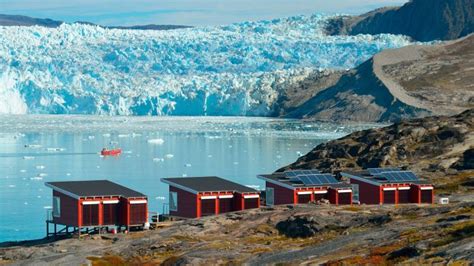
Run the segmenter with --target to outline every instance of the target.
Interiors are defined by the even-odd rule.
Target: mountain
[[[34,18],[26,16],[16,15],[12,15],[0,14],[0,26],[41,26],[51,28],[56,28],[66,22],[49,19]],[[117,29],[125,29],[148,30],[167,30],[183,28],[188,28],[191,26],[175,25],[159,25],[151,24],[147,25],[125,26],[103,26],[88,22],[78,21],[74,23],[89,25],[99,26],[104,28]]]
[[[330,73],[307,79],[287,88],[285,96],[282,97],[278,108],[280,116],[295,118],[308,118],[321,120],[378,122],[389,121],[398,121],[403,118],[418,117],[430,115],[452,115],[474,107],[474,34],[458,40],[432,45],[412,45],[396,49],[384,50],[354,69],[347,71]]]
[[[467,35],[474,32],[474,0],[412,0],[401,7],[383,8],[358,16],[345,16],[332,19],[327,25],[326,29],[328,33],[336,35],[343,34],[355,35],[360,34],[378,34],[382,33],[401,34],[409,36],[418,41],[447,40],[453,40]]]
[[[363,169],[373,167],[396,166],[403,166],[419,172],[428,172],[436,176],[441,176],[458,171],[469,170],[474,175],[474,108],[454,116],[438,116],[402,121],[386,127],[356,132],[342,138],[321,144],[305,155],[301,157],[294,163],[281,169],[319,169],[323,171],[336,172],[346,169]],[[442,182],[443,178],[436,181]]]
[[[17,15],[10,15],[0,14],[0,26],[31,26],[35,25],[39,26],[48,27],[54,28],[59,26],[64,22],[50,19],[32,18],[32,17]]]

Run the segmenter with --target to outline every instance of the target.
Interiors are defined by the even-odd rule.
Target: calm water
[[[20,240],[44,237],[46,209],[51,207],[51,190],[44,186],[44,182],[51,181],[100,179],[109,179],[149,195],[150,211],[161,211],[163,203],[167,202],[167,185],[160,182],[160,178],[169,177],[215,175],[227,178],[240,183],[262,189],[264,184],[255,176],[260,173],[268,173],[296,160],[298,156],[307,152],[319,143],[342,136],[356,130],[377,125],[343,126],[313,123],[303,123],[298,121],[257,118],[210,118],[206,117],[150,118],[100,117],[73,116],[0,116],[0,241]],[[114,158],[98,156],[98,152],[104,147],[120,147],[125,151],[121,156]]]

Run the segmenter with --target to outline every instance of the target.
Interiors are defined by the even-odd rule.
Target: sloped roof
[[[161,181],[175,187],[181,188],[185,188],[194,192],[210,192],[229,191],[233,191],[243,193],[250,193],[254,192],[257,193],[258,191],[249,187],[218,177],[214,176],[206,176],[202,177],[188,177],[166,178],[162,178]]]
[[[51,188],[60,192],[65,192],[73,195],[77,197],[110,196],[119,196],[127,198],[142,197],[146,197],[146,195],[113,182],[106,180],[90,180],[86,181],[69,181],[51,182],[47,182],[45,185]]]

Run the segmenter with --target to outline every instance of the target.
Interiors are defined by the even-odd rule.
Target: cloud
[[[66,1],[62,0],[0,0],[1,12],[7,14],[17,14],[62,20],[69,22],[79,21],[87,21],[107,25],[125,25],[154,23],[159,24],[212,25],[225,24],[242,21],[268,19],[302,14],[323,13],[360,13],[368,11],[374,8],[389,5],[401,5],[408,0],[335,0],[331,1],[323,0],[160,0],[156,1],[148,0],[70,0]]]

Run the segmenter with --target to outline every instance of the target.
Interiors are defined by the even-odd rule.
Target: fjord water
[[[44,237],[46,209],[51,206],[51,190],[43,184],[50,181],[109,179],[144,193],[149,197],[150,211],[162,211],[163,203],[167,202],[167,185],[160,182],[160,178],[169,177],[215,175],[224,177],[242,184],[262,189],[264,183],[255,177],[259,173],[269,173],[295,160],[298,156],[307,152],[319,143],[342,136],[351,132],[376,125],[343,126],[331,124],[262,118],[208,117],[163,117],[159,118],[139,117],[45,116],[0,116],[0,241],[21,240]],[[121,147],[125,151],[120,157],[102,157],[97,153],[104,147]]]

